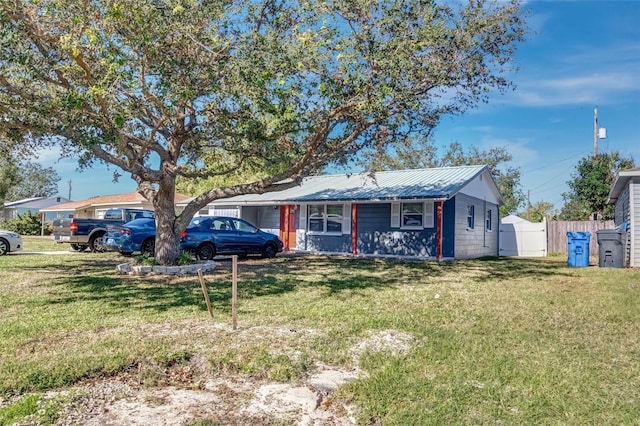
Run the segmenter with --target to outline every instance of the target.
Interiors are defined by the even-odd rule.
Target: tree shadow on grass
[[[486,257],[470,261],[464,261],[457,267],[465,267],[469,269],[475,269],[479,273],[471,279],[478,281],[484,281],[488,280],[507,281],[525,278],[535,278],[541,281],[553,276],[572,276],[575,274],[571,270],[567,269],[567,264],[559,259],[539,258],[492,257]]]
[[[436,262],[362,258],[343,256],[285,256],[274,259],[245,260],[238,263],[239,296],[243,299],[282,295],[310,287],[326,289],[326,295],[331,296],[338,293],[366,291],[372,288],[392,288],[420,280],[424,284],[437,283],[444,277],[450,280],[458,274],[474,281],[498,280],[503,281],[526,277],[545,279],[550,276],[573,274],[561,260],[551,261],[546,259],[491,257],[466,261]],[[42,303],[71,303],[82,300],[106,304],[116,309],[143,309],[161,312],[180,307],[195,306],[202,310],[206,310],[200,285],[197,275],[184,277],[164,276],[140,276],[117,275],[115,271],[117,260],[88,258],[83,261],[74,261],[59,270],[71,272],[55,277],[54,284],[60,287],[57,296]],[[209,297],[213,307],[227,309],[231,303],[231,262],[222,260],[215,271],[204,275]]]

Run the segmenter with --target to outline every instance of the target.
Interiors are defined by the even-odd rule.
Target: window
[[[467,209],[467,229],[474,229],[475,213],[475,206],[473,205],[469,205]]]
[[[257,232],[257,228],[251,224],[243,220],[237,218],[232,221],[234,226],[236,230],[242,232],[253,233]]]
[[[390,226],[393,228],[412,229],[421,229],[434,228],[435,224],[435,203],[432,201],[427,201],[423,202],[395,203],[391,203],[391,222]]]
[[[488,232],[492,231],[492,210],[490,209],[487,210],[486,223],[486,231]]]
[[[308,210],[308,230],[311,232],[326,233],[342,233],[343,229],[343,207],[342,203],[337,205],[309,205]]]
[[[421,228],[423,227],[423,210],[424,206],[423,203],[402,203],[401,214],[401,223],[402,227]]]

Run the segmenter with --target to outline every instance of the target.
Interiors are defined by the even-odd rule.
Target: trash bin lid
[[[592,233],[588,232],[567,232],[567,239],[575,240],[590,239]]]

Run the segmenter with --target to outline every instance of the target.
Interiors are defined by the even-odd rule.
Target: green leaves
[[[147,197],[161,206],[171,205],[155,195],[174,193],[176,179],[213,179],[222,191],[204,188],[203,197],[185,209],[185,218],[217,197],[276,188],[274,182],[318,170],[332,162],[344,162],[364,148],[397,144],[403,134],[428,134],[444,113],[461,113],[486,100],[489,91],[506,89],[513,46],[522,40],[524,30],[516,3],[471,2],[456,9],[427,1],[375,0],[270,2],[214,0],[203,2],[138,1],[132,0],[78,2],[74,0],[27,0],[0,3],[0,61],[4,64],[0,87],[0,140],[19,141],[27,136],[42,144],[58,141],[69,145],[85,165],[96,159],[113,164],[133,176]]]
[[[562,194],[566,204],[561,213],[562,218],[566,220],[585,220],[595,213],[600,219],[605,220],[613,219],[613,207],[607,205],[608,195],[618,171],[634,167],[633,159],[621,157],[617,150],[610,153],[602,153],[595,157],[586,157],[580,160],[572,176],[572,180],[566,183],[573,192]]]

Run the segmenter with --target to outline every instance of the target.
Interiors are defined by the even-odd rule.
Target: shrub
[[[38,215],[31,212],[32,211],[27,211],[26,213],[20,214],[15,219],[6,220],[3,224],[4,228],[22,235],[40,235],[42,228],[42,223]]]

